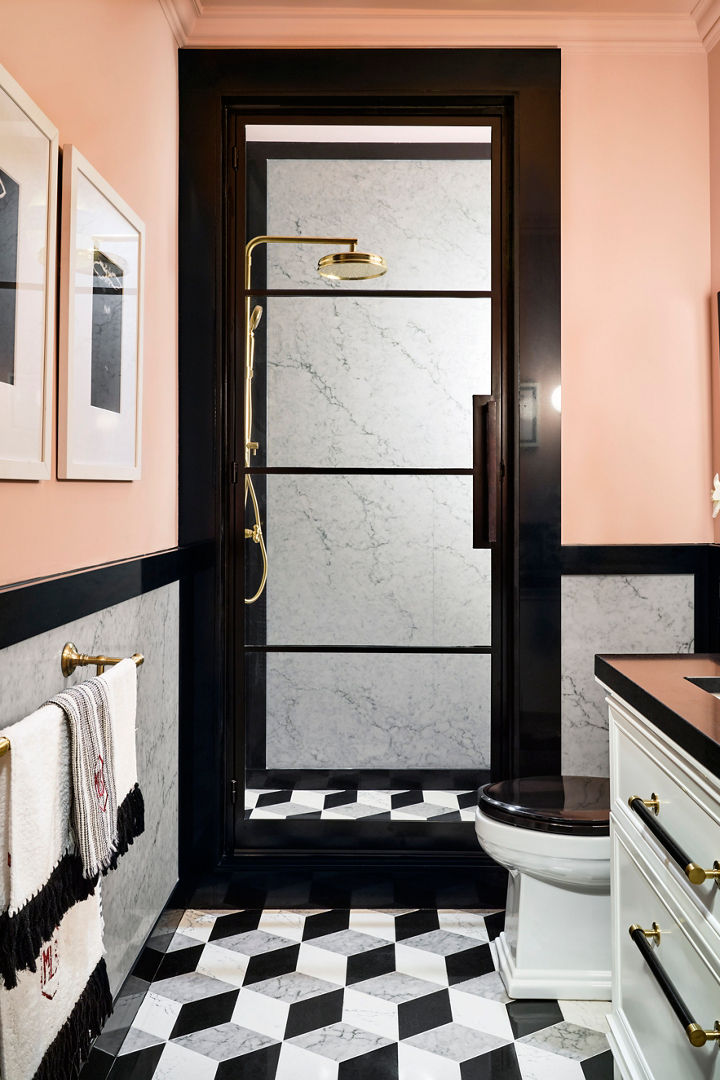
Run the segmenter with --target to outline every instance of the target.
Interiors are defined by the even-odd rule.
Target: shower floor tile
[[[346,790],[280,789],[247,788],[245,794],[245,820],[280,820],[292,817],[325,820],[359,819],[393,821],[441,821],[474,822],[476,792],[464,790],[449,791],[412,789],[404,790],[376,790],[355,788]]]
[[[492,942],[501,929],[502,912],[474,910],[332,908],[308,910],[284,909],[185,912],[179,934],[200,933],[191,947],[180,941],[170,953],[196,959],[197,944],[201,946],[196,969],[153,981],[116,1057],[97,1049],[79,1080],[319,1080],[567,1080],[613,1080],[613,1062],[605,1038],[607,1002],[511,1001],[495,969]]]

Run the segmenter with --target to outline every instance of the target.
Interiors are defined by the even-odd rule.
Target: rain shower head
[[[250,317],[249,326],[249,333],[253,335],[262,318],[263,312],[262,306],[256,305],[253,309]]]
[[[321,258],[318,263],[317,269],[321,276],[334,280],[361,280],[374,278],[384,275],[387,271],[387,263],[381,255],[356,251],[352,249],[348,252],[332,253]]]

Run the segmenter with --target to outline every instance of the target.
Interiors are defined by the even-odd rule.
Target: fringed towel
[[[17,971],[34,970],[41,949],[69,909],[92,894],[98,879],[84,877],[82,860],[76,850],[72,829],[70,740],[69,728],[59,707],[51,703],[1,733],[11,739],[11,752],[0,759],[0,976],[9,990],[17,984]],[[137,782],[135,745],[136,669],[132,660],[125,660],[98,678],[105,687],[111,718],[116,787],[120,802],[116,823],[116,845],[109,863],[112,868],[144,828],[144,804]]]
[[[82,860],[84,876],[91,879],[110,867],[117,844],[117,798],[115,786],[114,753],[110,714],[105,683],[97,676],[52,697],[52,703],[59,705],[65,714],[70,729],[73,802],[73,824],[78,852]]]
[[[71,783],[69,730],[61,710],[56,705],[47,705],[2,732],[11,739],[11,752],[0,758],[0,834],[3,844],[0,860],[3,866],[2,896],[0,902],[0,974],[8,989],[16,985],[16,971],[33,969],[42,944],[50,938],[66,911],[76,902],[84,900],[93,892],[97,879],[89,880],[84,877],[81,859],[74,853],[71,829]]]
[[[15,990],[0,989],[0,1074],[4,1080],[74,1080],[92,1044],[112,1010],[112,1000],[103,956],[102,921],[99,896],[95,895],[68,911],[56,932],[42,950],[35,973],[22,972]]]

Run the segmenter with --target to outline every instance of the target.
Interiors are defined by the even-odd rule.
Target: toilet
[[[611,999],[609,781],[604,778],[575,776],[549,776],[500,781],[479,788],[475,819],[476,836],[486,853],[509,871],[505,928],[493,944],[497,966],[510,996],[514,998]]]

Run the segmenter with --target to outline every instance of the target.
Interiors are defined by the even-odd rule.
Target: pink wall
[[[720,471],[720,359],[718,353],[718,328],[716,295],[720,288],[720,43],[709,52],[708,60],[710,116],[711,239],[711,249],[712,257],[710,305],[712,333],[712,373],[714,418],[713,472]],[[715,540],[720,543],[720,516],[715,522]]]
[[[713,286],[720,289],[720,62],[717,48],[710,57],[711,148],[708,139],[708,76],[706,56],[699,47],[633,48],[604,43],[595,48],[563,48],[563,540],[567,544],[708,542],[713,536],[708,494],[712,471],[720,467],[720,445],[711,456],[710,373],[710,149],[713,155]],[[62,0],[4,0],[0,60],[60,129],[61,141],[73,142],[147,222],[143,480],[132,484],[77,482],[0,482],[0,584],[170,547],[176,542],[176,183],[177,133],[176,46],[157,0]],[[408,11],[405,22],[373,45],[403,46],[414,16]],[[528,43],[521,19],[505,44]],[[122,73],[120,93],[105,76],[109,66]],[[481,46],[475,25],[463,43]]]
[[[147,228],[144,364],[143,479],[131,483],[58,481],[34,482],[0,482],[0,585],[172,547],[177,541],[177,62],[177,47],[158,0],[3,0],[0,61],[59,129],[61,143],[73,143],[142,218]]]
[[[701,52],[567,52],[563,54],[562,159],[563,386],[562,409],[563,467],[563,542],[568,544],[675,543],[710,542],[713,536],[709,497],[712,470],[708,300],[710,276],[708,101],[706,56]],[[715,91],[720,108],[720,80]],[[720,270],[720,243],[715,254]]]

